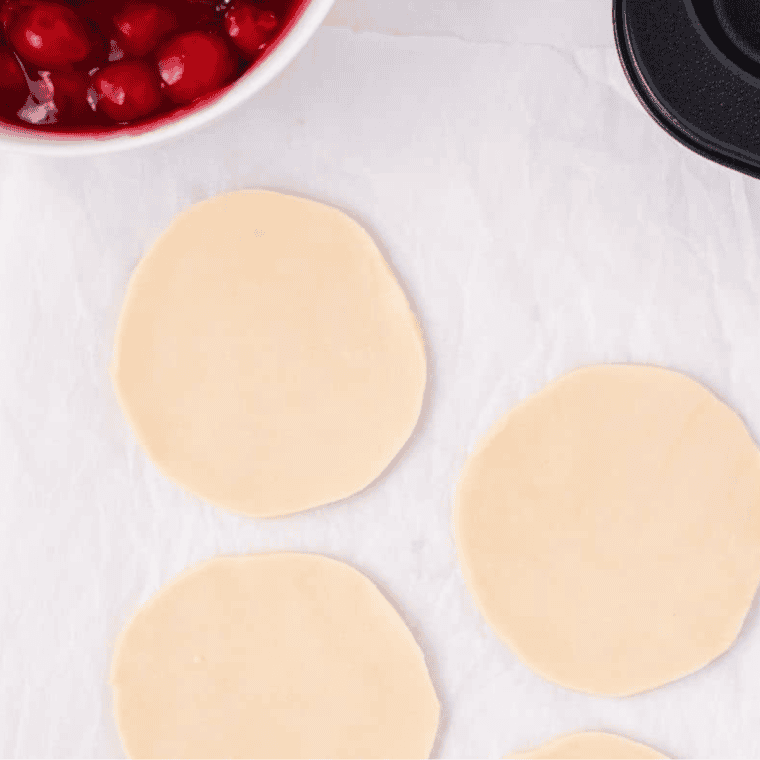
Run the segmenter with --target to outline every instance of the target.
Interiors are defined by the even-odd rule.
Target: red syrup
[[[0,124],[41,133],[82,137],[142,132],[204,106],[228,90],[231,85],[265,57],[298,19],[308,0],[0,0]]]

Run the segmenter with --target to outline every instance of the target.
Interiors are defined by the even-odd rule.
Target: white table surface
[[[698,673],[654,692],[628,699],[600,699],[557,688],[530,672],[488,629],[467,593],[457,564],[451,526],[451,503],[458,472],[480,435],[511,405],[570,368],[601,361],[652,362],[684,371],[708,385],[742,415],[756,438],[760,435],[760,184],[689,153],[654,124],[630,93],[613,49],[609,0],[339,0],[326,24],[280,79],[228,117],[171,144],[87,160],[0,155],[0,757],[122,757],[107,680],[114,639],[139,604],[189,564],[214,555],[284,548],[320,552],[345,560],[368,574],[395,604],[423,646],[444,711],[434,755],[445,757],[498,757],[561,733],[584,729],[609,729],[652,744],[674,757],[751,757],[760,754],[760,626],[754,611],[731,652]],[[368,490],[341,503],[285,519],[262,521],[226,514],[168,484],[140,451],[117,406],[107,374],[114,329],[128,277],[142,253],[180,209],[219,192],[259,186],[297,193],[345,208],[372,231],[414,305],[428,341],[431,372],[423,419],[400,461]]]

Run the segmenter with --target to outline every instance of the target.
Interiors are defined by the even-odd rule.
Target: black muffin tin
[[[687,147],[712,160],[760,179],[760,0],[613,0],[613,19],[617,49],[629,82],[647,111],[663,128]]]

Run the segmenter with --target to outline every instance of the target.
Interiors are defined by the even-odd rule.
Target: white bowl
[[[226,93],[210,101],[207,105],[191,110],[188,114],[169,119],[147,130],[138,130],[133,134],[122,131],[109,138],[107,133],[94,137],[80,138],[68,135],[58,135],[0,124],[0,149],[39,154],[63,156],[76,156],[109,153],[156,143],[187,133],[231,110],[265,86],[285,68],[301,50],[319,27],[336,0],[310,0],[297,21],[266,57],[249,72],[231,85]]]

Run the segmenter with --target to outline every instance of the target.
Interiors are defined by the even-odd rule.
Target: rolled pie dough
[[[422,336],[406,298],[373,240],[355,221],[336,209],[309,200],[263,191],[246,191],[218,197],[194,206],[176,219],[136,268],[126,295],[115,342],[111,376],[121,405],[143,448],[166,476],[208,501],[234,511],[260,516],[284,515],[338,500],[361,490],[381,474],[411,435],[421,410],[426,378],[426,362]]]
[[[422,654],[413,637],[393,607],[364,575],[344,564],[322,556],[282,553],[217,559],[196,566],[165,587],[138,612],[118,641],[112,669],[116,719],[126,752],[133,758],[402,758],[429,756],[439,720],[439,706]]]
[[[528,752],[509,755],[514,760],[637,760],[662,759],[666,757],[650,747],[613,734],[598,732],[584,732],[565,736],[549,741]]]
[[[673,371],[645,366],[599,366],[576,371],[551,384],[498,421],[465,464],[457,491],[455,517],[458,551],[466,581],[482,613],[499,636],[536,672],[562,686],[593,694],[628,695],[652,689],[697,670],[728,649],[739,632],[760,580],[760,453],[738,416],[699,384]]]

